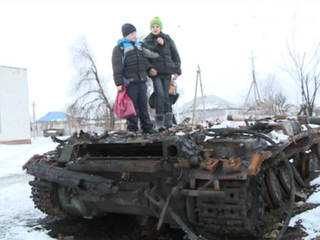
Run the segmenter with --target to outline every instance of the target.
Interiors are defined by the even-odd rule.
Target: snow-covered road
[[[54,149],[56,145],[51,139],[45,138],[39,138],[33,140],[31,145],[14,145],[10,146],[4,145],[0,145],[0,187],[1,191],[0,198],[0,240],[45,240],[54,239],[47,235],[45,231],[33,230],[38,225],[37,220],[46,216],[36,209],[30,196],[31,194],[31,189],[28,182],[34,178],[28,175],[22,170],[22,166],[29,158],[35,154],[41,154],[47,151]]]
[[[0,188],[1,192],[0,197],[0,240],[50,240],[54,239],[47,235],[45,231],[34,230],[38,226],[37,219],[45,217],[39,210],[35,209],[31,197],[31,188],[28,183],[33,178],[25,173],[22,169],[22,165],[31,157],[35,154],[40,154],[55,149],[56,145],[50,138],[38,138],[32,141],[32,145],[0,145]],[[302,220],[302,225],[306,228],[305,230],[309,235],[305,240],[310,240],[320,235],[320,229],[319,225],[320,219],[320,206],[292,218],[290,225],[294,227],[294,223],[300,219]],[[320,188],[319,191],[310,196],[307,202],[312,203],[320,203]],[[311,183],[314,184],[320,184],[320,176]]]

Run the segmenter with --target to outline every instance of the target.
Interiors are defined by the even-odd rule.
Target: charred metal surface
[[[73,174],[75,173],[60,167],[51,166],[41,163],[36,164],[32,164],[27,166],[27,172],[32,175],[38,178],[57,183],[72,188],[87,190],[95,194],[102,195],[110,195],[116,193],[118,189],[114,184],[114,181],[98,176],[88,175],[90,174],[83,173]]]
[[[257,236],[261,235],[261,225],[263,225],[264,211],[264,204],[262,187],[259,181],[249,183],[249,182],[227,181],[222,183],[222,188],[226,194],[224,198],[214,198],[202,197],[194,198],[196,208],[194,210],[198,220],[196,224],[200,227],[211,233],[221,233],[221,235],[236,236]]]
[[[149,216],[159,218],[158,227],[166,223],[175,228],[180,228],[192,239],[214,239],[216,235],[225,236],[250,236],[261,237],[268,231],[267,216],[290,200],[292,180],[302,189],[305,185],[302,176],[306,178],[314,169],[315,163],[320,157],[320,129],[312,129],[306,124],[304,129],[301,122],[288,119],[284,116],[279,116],[273,121],[269,118],[258,121],[253,125],[246,124],[247,132],[231,128],[219,129],[206,129],[201,126],[190,126],[187,121],[168,130],[153,134],[139,134],[135,137],[128,137],[125,133],[113,132],[105,133],[99,136],[83,132],[76,134],[65,140],[52,139],[60,144],[54,151],[41,155],[34,155],[24,166],[28,173],[36,177],[30,183],[35,204],[44,213],[60,217],[75,216],[93,217],[114,213]],[[273,130],[288,137],[274,143],[265,134],[271,134]],[[287,170],[284,158],[294,158],[294,164],[289,164]],[[294,179],[290,177],[292,167]]]
[[[149,160],[138,160],[134,161],[122,160],[118,160],[114,159],[114,160],[89,161],[87,161],[84,163],[77,163],[70,162],[72,163],[67,164],[67,169],[72,171],[102,172],[100,171],[111,172],[139,172],[154,173],[159,171],[164,170],[163,165],[161,161]]]

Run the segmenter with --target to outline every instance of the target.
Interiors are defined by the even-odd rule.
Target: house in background
[[[68,125],[68,117],[62,112],[48,112],[47,114],[39,119],[33,124],[32,125],[32,130],[36,131],[31,134],[34,136],[47,136],[45,137],[52,136],[62,136],[64,135],[66,130],[71,129]]]
[[[82,120],[78,118],[79,119],[72,119],[71,117],[60,111],[51,111],[53,112],[49,112],[44,116],[39,119],[34,123],[32,125],[32,136],[46,136],[44,137],[53,136],[59,136],[70,135],[74,132],[78,131],[80,127]]]
[[[234,104],[231,103],[221,98],[214,95],[204,96],[204,104],[203,106],[203,101],[201,96],[196,98],[195,107],[195,123],[203,123],[207,120],[214,120],[218,118],[221,120],[226,120],[228,115],[239,115],[242,109]],[[192,100],[182,105],[179,109],[179,119],[181,123],[184,119],[188,117],[192,119],[193,116],[194,100]],[[205,120],[204,105],[206,113],[206,118]]]
[[[72,117],[60,111],[53,111],[48,113],[39,119],[34,123],[32,125],[31,135],[36,137],[63,136],[69,136],[76,132],[80,133],[80,129],[86,132],[90,131],[98,134],[102,134],[108,127],[108,122],[104,119],[88,119]],[[115,130],[121,130],[125,129],[125,120],[117,119],[115,126]]]
[[[0,144],[31,144],[30,133],[29,106],[28,94],[27,73],[27,69],[23,68],[0,66]]]

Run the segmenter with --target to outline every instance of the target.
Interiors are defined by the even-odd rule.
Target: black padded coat
[[[160,58],[152,59],[148,58],[149,64],[149,68],[153,68],[157,70],[158,76],[165,76],[177,73],[179,76],[181,73],[181,62],[179,54],[176,46],[174,42],[170,37],[170,36],[161,32],[159,35],[154,35],[151,33],[144,39],[144,43],[149,47],[154,47],[157,43],[157,38],[160,37],[164,39],[165,44],[160,54]]]
[[[114,47],[112,57],[113,74],[115,85],[119,86],[124,84],[124,77],[131,82],[136,82],[147,81],[147,72],[150,68],[149,64],[146,57],[150,58],[154,58],[159,57],[159,54],[155,52],[160,52],[163,47],[158,44],[151,50],[142,44],[138,46],[132,41],[132,47],[124,49],[120,41],[118,45]]]

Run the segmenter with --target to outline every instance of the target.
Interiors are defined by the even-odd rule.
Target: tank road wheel
[[[287,171],[284,167],[281,167],[279,170],[278,177],[280,184],[283,190],[285,195],[286,195],[287,198],[291,191],[290,184],[290,179],[289,175]]]
[[[281,187],[276,175],[276,174],[273,169],[268,169],[266,172],[265,177],[267,189],[272,202],[276,208],[279,208],[282,204],[283,203],[282,198]]]
[[[67,218],[69,215],[65,212],[59,208],[56,193],[57,195],[57,190],[55,186],[49,187],[48,187],[44,185],[49,183],[48,182],[35,178],[35,182],[39,182],[40,184],[32,186],[31,191],[33,201],[36,207],[41,211],[46,214],[51,216],[55,216],[61,219]],[[41,183],[46,183],[42,185],[41,186]]]
[[[264,191],[264,199],[267,205],[270,209],[274,209],[276,208],[272,201],[266,185],[265,180],[264,181],[263,179],[262,184]]]
[[[304,182],[301,176],[294,165],[292,163],[291,165],[295,181],[298,187],[302,188],[306,187],[305,186]]]

